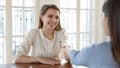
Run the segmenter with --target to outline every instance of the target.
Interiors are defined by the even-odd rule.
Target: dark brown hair
[[[60,11],[58,7],[56,5],[52,4],[46,4],[42,6],[40,13],[39,20],[39,24],[38,29],[43,27],[43,22],[40,17],[40,16],[45,14],[47,11],[47,10],[51,8],[52,9],[58,10],[60,14]],[[60,30],[61,30],[60,18],[59,21],[56,27],[55,26],[55,30],[59,31]]]
[[[104,3],[103,8],[103,12],[106,14],[104,15],[108,17],[108,24],[110,35],[111,42],[112,46],[112,53],[114,58],[118,64],[119,66],[120,64],[120,0],[108,0]]]

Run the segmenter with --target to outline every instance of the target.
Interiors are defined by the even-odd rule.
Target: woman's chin
[[[48,28],[51,30],[52,30],[56,29],[53,27]]]

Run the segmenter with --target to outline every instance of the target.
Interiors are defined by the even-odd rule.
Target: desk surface
[[[57,65],[53,65],[39,64],[0,64],[0,68],[73,68],[73,67],[71,63],[66,63],[64,64]]]

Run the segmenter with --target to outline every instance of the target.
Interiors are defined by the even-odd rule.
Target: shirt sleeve
[[[86,47],[88,48],[83,48],[83,49],[78,51],[74,50],[71,50],[70,53],[70,62],[75,65],[79,65],[88,66],[88,61],[89,63],[92,59],[92,54],[91,47]]]
[[[19,56],[24,55],[26,55],[26,57],[29,53],[31,45],[32,47],[34,43],[34,40],[35,34],[37,30],[35,29],[31,29],[28,33],[24,38],[24,40],[19,48],[19,50],[18,48],[14,59],[15,61]]]
[[[65,29],[62,29],[61,34],[61,38],[60,43],[62,47],[69,46],[68,41],[68,39],[66,34]]]
[[[66,57],[64,53],[64,47],[69,46],[68,40],[67,37],[65,30],[66,29],[62,29],[60,35],[61,33],[61,35],[60,39],[61,37],[60,41],[61,49],[60,53],[60,57],[63,59]]]

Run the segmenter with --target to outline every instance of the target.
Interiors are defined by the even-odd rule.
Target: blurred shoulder
[[[95,44],[94,44],[91,46],[87,47],[88,50],[90,50],[94,52],[94,51],[98,51],[101,50],[99,51],[104,50],[102,51],[106,50],[110,50],[111,48],[111,43],[108,41],[106,41],[101,43]]]
[[[34,29],[30,29],[29,32],[30,33],[35,33],[41,30],[37,28],[32,28]]]
[[[62,33],[66,33],[65,28],[61,28],[61,30],[55,32]]]
[[[111,45],[110,41],[104,41],[104,42],[97,44],[95,44],[97,48],[98,47],[106,47],[111,46]],[[94,45],[94,47],[95,47],[95,46]]]
[[[32,35],[33,35],[39,32],[41,30],[37,28],[32,28],[34,29],[30,29],[27,33],[27,34]]]

